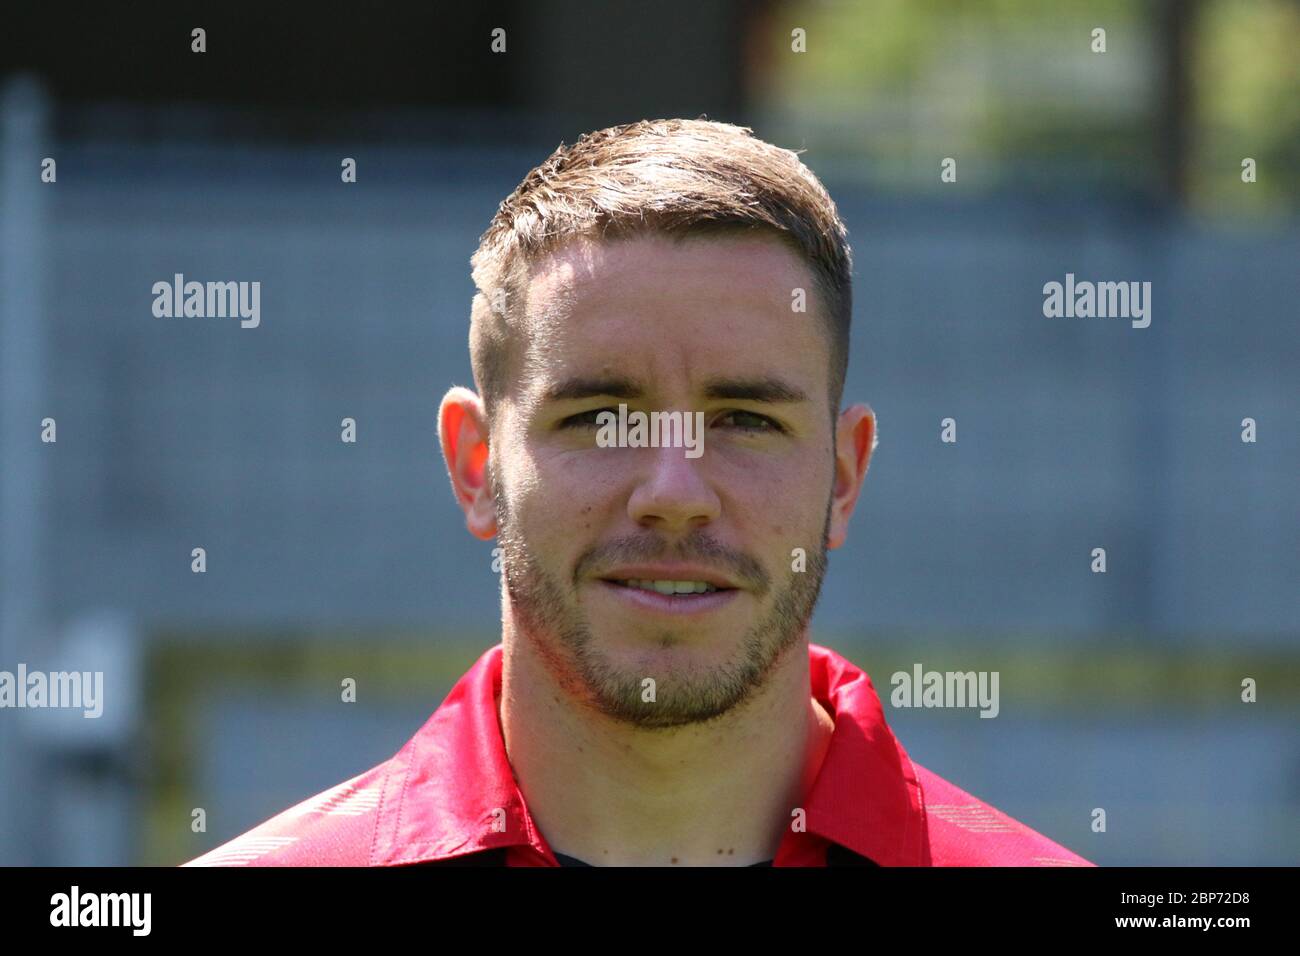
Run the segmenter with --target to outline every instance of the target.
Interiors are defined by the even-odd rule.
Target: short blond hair
[[[526,292],[530,265],[574,238],[612,240],[653,232],[678,237],[733,234],[761,230],[774,234],[794,250],[811,269],[820,297],[831,359],[830,398],[832,416],[837,413],[847,368],[852,302],[852,259],[846,228],[824,186],[794,152],[757,139],[749,128],[709,120],[659,119],[616,126],[585,134],[569,147],[562,144],[501,203],[470,261],[476,292],[471,309],[470,350],[474,379],[490,416],[511,375],[513,344],[528,331]]]

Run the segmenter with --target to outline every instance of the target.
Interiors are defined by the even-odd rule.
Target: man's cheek
[[[823,546],[826,523],[826,510],[824,506],[817,510],[793,515],[780,516],[778,522],[771,527],[769,541],[771,545],[773,562],[769,567],[775,569],[775,579],[779,580],[793,572],[797,573],[811,570],[814,559]]]
[[[612,454],[567,456],[560,460],[554,461],[543,477],[546,487],[552,491],[548,496],[549,507],[556,512],[574,516],[585,516],[626,509],[627,502],[637,485],[635,463],[627,457],[617,454],[622,449],[601,449]]]

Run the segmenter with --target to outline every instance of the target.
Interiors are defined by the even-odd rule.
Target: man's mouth
[[[728,588],[721,588],[709,582],[694,580],[660,580],[638,579],[605,579],[611,583],[626,587],[652,591],[665,595],[683,595],[707,593],[722,590],[732,590]]]
[[[610,595],[626,608],[636,612],[675,617],[711,614],[731,605],[744,592],[727,578],[711,570],[702,568],[676,570],[678,576],[669,577],[649,574],[671,572],[668,568],[639,567],[615,569],[611,576],[598,579]]]

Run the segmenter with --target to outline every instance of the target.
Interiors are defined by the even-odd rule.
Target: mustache
[[[598,545],[583,553],[575,564],[573,575],[574,586],[600,568],[635,562],[688,561],[709,566],[743,582],[758,593],[764,593],[771,587],[770,577],[761,564],[751,556],[725,546],[705,534],[694,533],[681,540],[675,548],[669,547],[663,538],[654,534],[624,536]]]

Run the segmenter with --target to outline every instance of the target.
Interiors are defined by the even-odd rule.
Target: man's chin
[[[604,714],[641,727],[676,727],[713,719],[730,711],[757,690],[766,674],[756,672],[740,635],[716,635],[711,639],[660,632],[638,640],[625,637],[604,647],[585,647],[581,668],[590,693]]]
[[[584,650],[585,656],[598,660],[603,670],[629,676],[671,678],[692,682],[709,679],[720,672],[738,670],[745,652],[743,632],[713,628],[690,628],[660,627],[628,629],[625,624],[615,637],[594,624],[593,635],[606,634],[605,638],[595,637]]]
[[[605,716],[642,729],[671,729],[697,725],[723,717],[748,698],[754,688],[733,687],[706,679],[692,684],[676,683],[645,685],[620,680],[594,688],[597,707]]]

